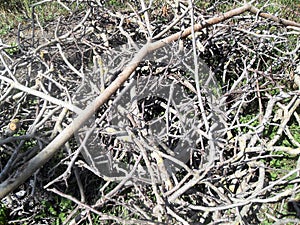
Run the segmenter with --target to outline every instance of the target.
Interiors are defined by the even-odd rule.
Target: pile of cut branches
[[[253,5],[245,4],[223,13],[216,13],[218,4],[213,4],[205,12],[198,1],[178,4],[155,2],[146,3],[142,0],[121,5],[96,1],[56,2],[68,12],[65,16],[43,24],[35,13],[28,26],[18,28],[16,47],[1,43],[0,99],[1,151],[0,195],[7,208],[30,201],[45,192],[47,196],[56,195],[70,200],[78,206],[66,217],[65,223],[79,223],[86,220],[93,224],[109,224],[113,223],[134,224],[177,224],[238,223],[251,224],[269,221],[276,222],[298,222],[299,210],[297,203],[299,188],[300,121],[299,112],[300,97],[299,34],[300,24],[262,12]],[[27,216],[26,206],[10,212],[14,219]],[[18,132],[7,132],[9,121],[20,120]],[[33,4],[32,9],[44,4],[54,4],[48,0]],[[39,212],[34,211],[30,217],[33,222]],[[20,202],[20,189],[27,198]]]

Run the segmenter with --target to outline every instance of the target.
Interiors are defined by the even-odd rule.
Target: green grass
[[[7,222],[8,219],[7,218],[8,215],[6,207],[2,204],[0,206],[0,225],[4,225],[7,224],[8,220]]]
[[[51,224],[53,225],[60,224],[66,220],[68,215],[70,211],[73,207],[73,203],[69,200],[64,198],[60,198],[57,196],[53,199],[55,199],[55,202],[51,202],[44,200],[41,203],[41,211],[35,216],[35,220],[39,220],[45,218],[55,218],[55,222],[54,220]]]
[[[276,15],[285,19],[293,20],[297,22],[300,22],[300,0],[274,0],[270,2],[263,0],[265,1],[260,1],[259,5],[257,7],[259,8],[265,6],[263,9],[264,12],[266,12]],[[265,3],[269,2],[268,3],[268,4]]]
[[[0,15],[2,19],[0,23],[0,27],[1,27],[0,32],[1,36],[9,32],[8,31],[15,27],[25,19],[26,11],[28,12],[30,3],[29,0],[25,0],[21,1],[11,0],[13,1],[1,1],[0,4]]]
[[[32,15],[32,9],[31,5],[40,1],[34,0],[23,0],[21,1],[0,1],[0,14],[1,18],[0,27],[0,35],[4,35],[10,33],[8,32],[17,27],[18,27],[18,24],[23,24],[28,23],[29,19],[31,19]],[[35,14],[38,15],[39,20],[43,24],[48,21],[56,18],[60,15],[68,14],[67,10],[60,5],[56,2],[50,2],[40,5],[36,6],[34,10]]]
[[[17,44],[18,43],[13,42],[9,44],[10,46],[10,47],[5,49],[5,52],[10,55],[13,55],[19,51]]]

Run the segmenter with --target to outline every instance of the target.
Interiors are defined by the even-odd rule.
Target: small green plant
[[[271,179],[274,180],[275,180],[286,174],[287,172],[293,170],[295,163],[294,164],[295,159],[289,155],[284,152],[279,151],[274,154],[279,156],[280,157],[273,158],[269,163],[271,169],[270,171]],[[296,175],[297,174],[293,174],[289,179],[294,179]]]
[[[123,3],[121,1],[117,0],[110,0],[106,2],[108,3],[107,4],[111,6],[119,7],[123,5]]]
[[[8,220],[7,222],[7,211],[6,207],[2,204],[0,206],[0,225],[4,225],[7,224]]]
[[[297,141],[300,145],[300,126],[295,124],[292,124],[290,127],[291,134],[292,134],[296,142]]]
[[[6,53],[10,55],[14,55],[15,54],[19,51],[17,43],[14,42],[10,44],[11,47],[5,49]]]
[[[35,220],[38,221],[39,219],[48,218],[53,218],[51,225],[58,225],[65,221],[68,215],[68,212],[73,209],[72,203],[70,200],[63,198],[59,197],[55,197],[55,202],[50,202],[45,200],[41,202],[42,209],[40,212],[40,213],[35,216]]]
[[[254,128],[259,125],[258,117],[256,115],[252,114],[247,114],[249,115],[241,116],[239,120],[241,124],[247,124],[249,126]],[[249,127],[243,127],[242,130],[243,133],[245,133],[249,131]]]

